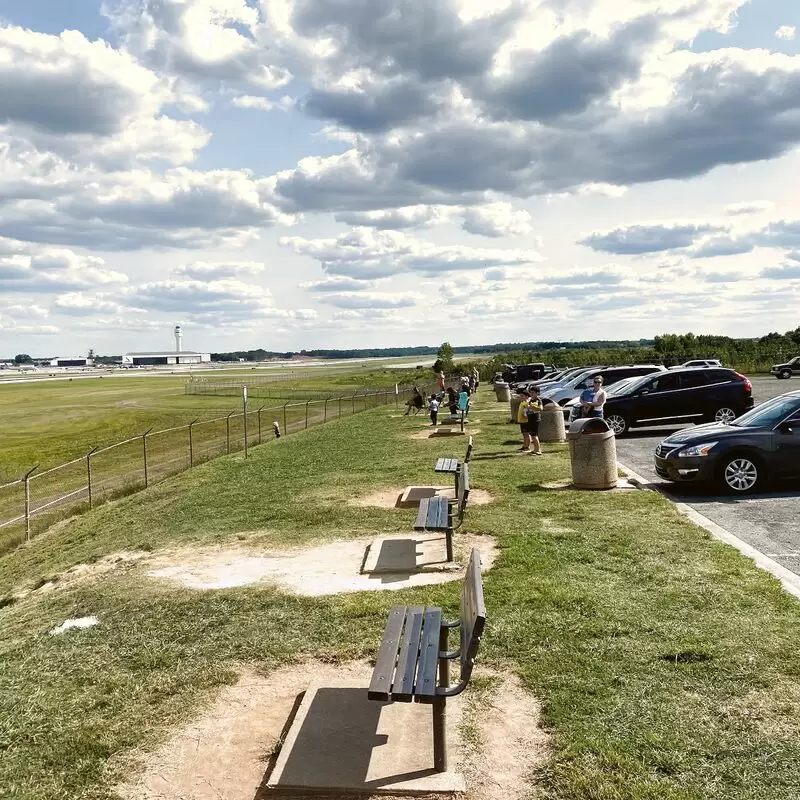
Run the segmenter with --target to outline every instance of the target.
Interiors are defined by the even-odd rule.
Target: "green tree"
[[[437,373],[443,371],[447,374],[455,372],[455,365],[453,359],[453,349],[449,342],[444,342],[439,348],[437,354],[437,358],[433,366],[433,371]]]
[[[26,354],[17,354],[14,358],[14,363],[18,365],[23,364],[30,364],[34,362],[30,355]]]

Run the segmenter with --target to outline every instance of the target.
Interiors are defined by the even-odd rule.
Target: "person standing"
[[[527,389],[523,389],[520,393],[522,398],[517,411],[517,421],[520,426],[520,430],[523,437],[523,446],[519,448],[520,452],[530,452],[531,438],[529,430],[528,413],[528,405],[530,401],[530,393]]]
[[[543,454],[538,436],[542,413],[543,408],[543,404],[540,398],[540,388],[535,386],[530,389],[529,396],[529,400],[526,407],[526,413],[528,424],[529,445],[533,445],[533,455],[542,456]]]
[[[592,384],[592,388],[593,392],[591,401],[588,405],[587,412],[589,417],[598,418],[602,419],[604,416],[604,407],[606,400],[606,393],[603,387],[603,377],[599,375],[594,377]]]
[[[437,426],[439,402],[435,395],[431,395],[429,401],[429,405],[430,417],[433,427]]]
[[[445,392],[445,387],[446,381],[444,371],[440,370],[437,376],[437,381],[440,392]]]
[[[479,388],[480,380],[480,375],[477,366],[474,366],[472,372],[473,377],[474,381],[474,392]]]

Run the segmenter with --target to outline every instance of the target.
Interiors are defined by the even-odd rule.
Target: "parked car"
[[[632,427],[699,422],[730,422],[753,407],[752,385],[749,379],[734,370],[726,368],[703,369],[699,368],[688,368],[681,370],[672,370],[642,378],[629,384],[621,393],[608,398],[604,408],[605,419],[618,437],[622,436]]]
[[[767,401],[730,423],[711,423],[680,431],[668,437],[657,446],[655,452],[655,470],[662,478],[677,482],[716,482],[724,489],[741,495],[751,492],[772,478],[800,476],[800,391],[794,391]]]
[[[580,395],[566,402],[563,406],[565,423],[569,424],[580,417]],[[627,386],[634,382],[638,382],[641,376],[636,376],[623,379],[605,387],[607,398],[623,393]]]
[[[665,372],[666,368],[659,365],[629,365],[601,368],[588,368],[567,380],[564,384],[547,387],[542,390],[542,398],[549,399],[562,405],[580,395],[587,382],[592,381],[595,376],[603,376],[604,384],[609,385],[625,378],[645,375],[657,372]]]
[[[704,368],[722,367],[721,361],[714,359],[694,359],[696,360],[691,360],[684,363],[670,368],[671,369],[678,369],[696,367],[706,367]]]
[[[542,378],[548,373],[548,367],[542,361],[523,365],[507,365],[502,374],[503,379],[510,384],[518,383],[527,380],[537,380]]]
[[[571,368],[555,374],[547,376],[541,379],[532,381],[524,381],[514,386],[516,390],[538,386],[543,392],[545,388],[550,388],[555,385],[562,386],[571,379],[592,369],[600,370],[605,367],[596,365],[594,366],[586,366]]]
[[[800,356],[796,356],[786,363],[772,366],[771,371],[777,379],[788,379],[795,375],[800,375]]]

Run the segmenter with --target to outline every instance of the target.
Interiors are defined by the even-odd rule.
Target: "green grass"
[[[544,489],[541,484],[570,476],[565,448],[545,445],[547,458],[514,457],[516,432],[485,392],[470,477],[475,486],[493,493],[497,502],[468,510],[466,529],[497,536],[502,555],[484,580],[489,622],[480,660],[495,667],[513,670],[542,703],[544,720],[553,737],[553,757],[537,774],[544,796],[565,800],[708,800],[797,800],[800,784],[800,604],[782,592],[776,580],[681,517],[659,494],[637,491],[610,493]],[[442,605],[452,614],[458,606],[458,584],[320,598],[296,598],[264,587],[198,592],[149,581],[136,568],[110,574],[105,579],[32,595],[0,608],[0,787],[14,800],[112,799],[114,783],[129,772],[131,748],[156,746],[177,723],[190,719],[209,689],[235,681],[237,664],[248,661],[264,671],[310,657],[333,661],[374,655],[388,607],[398,601]],[[421,418],[392,418],[381,408],[255,448],[246,463],[240,456],[220,459],[84,516],[0,559],[0,598],[119,549],[225,544],[271,547],[411,530],[414,511],[347,506],[349,497],[381,488],[435,482],[434,458],[463,452],[464,440],[411,440],[408,433],[424,426]],[[99,627],[52,638],[46,632],[69,616],[99,615]]]

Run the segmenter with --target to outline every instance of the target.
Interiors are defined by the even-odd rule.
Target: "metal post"
[[[464,423],[466,411],[465,409],[462,409],[461,412],[460,429],[463,434],[464,431]]]
[[[247,388],[245,385],[243,388],[243,415],[244,437],[244,454],[245,460],[248,456],[247,427]]]
[[[261,413],[264,407],[265,406],[260,406],[257,411],[258,433],[258,439],[259,445],[262,444],[262,430]]]
[[[338,399],[338,417],[341,418],[342,414],[342,399],[341,395]]]
[[[310,401],[307,401],[305,405],[305,427],[307,430],[308,426],[308,409]]]
[[[25,522],[26,542],[30,541],[30,477],[39,465],[35,465],[24,477],[25,491],[24,510]]]
[[[289,431],[287,424],[287,417],[286,408],[289,403],[285,403],[283,407],[283,431],[285,435],[288,435]]]
[[[194,459],[193,436],[193,426],[199,420],[195,419],[188,425],[189,437],[189,456],[190,468],[194,466]]]
[[[147,488],[149,484],[148,465],[147,435],[152,431],[152,428],[146,431],[142,436],[143,444],[143,454],[144,476],[144,480],[145,488]]]
[[[438,772],[446,772],[448,767],[447,758],[446,735],[446,697],[438,696],[434,699],[433,708],[433,729],[434,769]],[[449,659],[439,658],[439,686],[445,688],[449,687]],[[440,629],[439,644],[439,653],[446,653],[448,645],[448,628],[443,625]]]
[[[352,413],[354,416],[355,412],[355,401],[357,394],[358,393],[354,393],[354,395],[352,397]]]
[[[230,455],[230,418],[234,412],[230,412],[226,418],[226,453]]]
[[[324,417],[323,422],[326,423],[327,421],[327,408],[328,398],[326,398],[324,402]]]
[[[87,464],[87,483],[88,495],[89,509],[91,510],[93,507],[92,476],[91,469],[91,457],[98,448],[96,445],[86,456]]]

